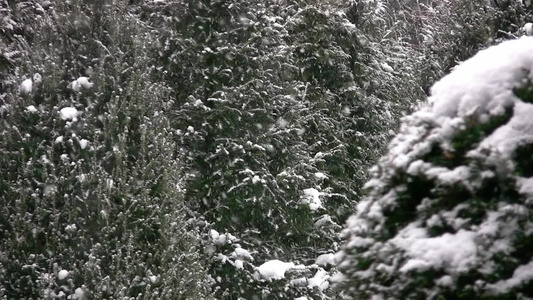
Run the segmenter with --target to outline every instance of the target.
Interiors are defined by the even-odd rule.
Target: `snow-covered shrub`
[[[533,297],[533,121],[533,38],[528,37],[507,42],[480,52],[433,86],[428,106],[405,118],[399,133],[390,144],[388,152],[372,170],[372,178],[366,185],[371,193],[357,205],[357,213],[350,218],[343,233],[346,242],[337,257],[339,267],[344,274],[343,288],[355,299],[524,299]]]

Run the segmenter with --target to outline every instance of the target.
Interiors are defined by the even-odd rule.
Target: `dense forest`
[[[533,299],[533,119],[533,37],[533,9],[529,0],[173,0],[0,0],[0,299],[213,299],[243,300],[396,299]]]

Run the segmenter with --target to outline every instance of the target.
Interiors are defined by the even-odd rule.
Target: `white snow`
[[[77,228],[76,224],[70,224],[65,227],[65,231],[69,232],[73,232],[77,230]]]
[[[21,94],[26,95],[31,93],[33,89],[33,83],[32,79],[25,79],[20,85],[19,90]]]
[[[491,135],[481,142],[479,149],[496,149],[499,155],[504,157],[511,158],[515,149],[523,142],[533,140],[533,122],[531,122],[531,116],[533,113],[533,105],[521,102],[517,102],[515,105],[514,114],[510,121],[505,126],[501,126]]]
[[[470,175],[470,170],[468,167],[464,166],[460,166],[451,171],[445,170],[447,171],[440,171],[442,169],[438,168],[433,168],[434,171],[435,169],[439,170],[438,174],[437,176],[439,181],[443,184],[451,185],[457,182],[465,181],[468,180],[468,176]],[[428,173],[430,172],[432,171],[428,171]]]
[[[68,278],[69,272],[67,270],[61,270],[59,271],[57,276],[59,280],[64,280],[67,276]]]
[[[342,113],[346,116],[350,116],[351,112],[351,110],[349,106],[344,106],[342,110]]]
[[[333,222],[331,218],[331,216],[326,214],[326,215],[321,216],[316,222],[315,220],[314,226],[318,228],[328,223],[332,223]]]
[[[221,261],[223,263],[227,262],[230,259],[227,256],[221,253],[218,253],[217,256],[217,260]]]
[[[280,117],[277,121],[276,124],[281,128],[286,128],[289,123],[288,121],[283,118]]]
[[[89,141],[85,139],[81,139],[79,142],[79,144],[81,149],[85,149],[88,146],[89,142]]]
[[[210,238],[211,236],[212,240],[214,240],[218,239],[218,238],[220,234],[218,233],[219,232],[213,229],[211,229],[209,235],[210,233]]]
[[[452,277],[448,275],[446,275],[436,280],[436,284],[440,286],[449,287],[453,286],[453,282],[454,282]]]
[[[391,73],[395,72],[394,71],[394,69],[388,64],[384,62],[382,63],[381,64],[381,68],[385,71]]]
[[[244,267],[244,261],[239,259],[237,259],[236,261],[235,259],[234,266],[238,269],[243,269]]]
[[[374,241],[374,239],[368,238],[358,237],[356,236],[349,242],[348,247],[361,248],[367,247],[367,246],[371,245]]]
[[[230,255],[235,258],[243,259],[247,259],[253,261],[253,258],[248,250],[244,249],[239,246],[233,250],[235,251]]]
[[[335,254],[331,253],[327,253],[329,254],[323,254],[317,257],[315,261],[316,264],[322,266],[334,265],[335,264],[334,262]]]
[[[69,87],[76,92],[78,92],[82,90],[83,89],[89,89],[93,87],[94,83],[90,82],[88,77],[86,77],[82,76],[75,80],[70,83]]]
[[[330,276],[327,271],[323,269],[319,269],[316,273],[314,277],[308,279],[308,287],[312,289],[312,288],[317,287],[321,292],[329,287],[329,281]]]
[[[152,275],[148,277],[150,281],[152,284],[156,283],[158,278],[156,277],[158,276]]]
[[[214,244],[220,246],[226,244],[227,240],[227,238],[226,234],[219,234],[217,230],[211,229],[210,232],[210,236]]]
[[[85,298],[85,293],[83,289],[81,288],[76,288],[73,295],[68,296],[67,300],[68,299],[80,299],[80,300]]]
[[[302,191],[304,192],[304,196],[302,200],[302,204],[307,204],[312,211],[315,211],[323,207],[322,202],[320,198],[323,194],[316,189],[314,188],[309,188]]]
[[[268,144],[264,146],[266,147],[265,148],[268,152],[273,153],[276,151],[275,147],[273,145],[269,144]]]
[[[324,173],[320,172],[317,172],[313,175],[318,179],[323,179],[328,178]]]
[[[62,108],[59,112],[61,119],[66,120],[73,120],[77,117],[79,113],[76,108],[72,107],[64,107],[66,108]]]
[[[29,113],[34,113],[38,112],[37,108],[35,106],[31,105],[27,107],[26,106],[26,111],[31,112]]]
[[[33,77],[33,82],[37,84],[41,83],[42,81],[42,77],[39,73],[35,73]]]
[[[305,296],[301,296],[303,297],[294,298],[294,300],[310,300]]]
[[[475,263],[477,252],[477,247],[475,241],[477,234],[471,231],[460,230],[454,234],[446,233],[440,236],[434,237],[428,237],[425,229],[417,227],[413,222],[401,231],[390,241],[396,246],[405,251],[409,259],[400,269],[401,272],[407,272],[414,269],[422,271],[430,267],[439,268],[444,268],[452,272],[461,272],[469,269]]]
[[[509,290],[515,287],[520,286],[528,282],[531,284],[533,280],[533,261],[532,261],[525,265],[522,265],[515,269],[513,275],[510,279],[504,280],[499,281],[493,284],[488,284],[488,290],[494,294],[503,294],[509,292]]]
[[[445,77],[434,85],[431,90],[432,96],[428,99],[433,104],[432,111],[434,116],[440,118],[441,122],[447,120],[440,117],[465,117],[474,110],[478,115],[489,113],[495,109],[507,106],[513,103],[516,99],[512,92],[514,86],[530,76],[523,69],[529,70],[533,69],[533,56],[531,52],[533,48],[533,37],[524,37],[516,40],[504,42],[497,46],[481,51],[472,58],[461,64],[449,75]]]
[[[258,267],[256,267],[256,270],[259,274],[261,279],[272,280],[279,280],[284,278],[286,271],[290,269],[295,267],[295,264],[291,262],[285,262],[278,260],[271,260],[264,263]]]
[[[527,36],[532,36],[533,34],[533,23],[526,23],[522,28],[522,32]]]

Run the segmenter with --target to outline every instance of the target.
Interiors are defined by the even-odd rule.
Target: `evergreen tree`
[[[433,86],[428,105],[405,119],[400,132],[389,145],[389,151],[372,170],[373,176],[367,184],[369,195],[357,205],[357,214],[350,218],[343,233],[346,242],[338,256],[338,266],[345,274],[344,290],[355,299],[524,299],[533,297],[533,259],[531,249],[533,237],[531,190],[531,130],[532,90],[530,73],[533,49],[533,38],[524,38],[503,43],[483,51],[459,66],[449,75]]]
[[[328,265],[323,259],[336,251],[337,231],[351,211],[365,177],[365,170],[377,156],[395,127],[399,118],[423,93],[408,72],[410,62],[401,51],[387,51],[378,37],[357,28],[346,15],[345,8],[326,3],[305,3],[297,1],[198,1],[187,3],[176,1],[160,5],[148,4],[140,14],[153,25],[164,23],[166,39],[158,55],[165,67],[161,77],[175,86],[175,96],[173,126],[181,132],[189,175],[187,201],[196,207],[212,225],[212,276],[217,279],[217,296],[226,299],[254,298],[283,299],[305,296],[315,299],[326,298],[330,266],[314,266],[317,260]],[[274,280],[262,273],[261,263],[277,260],[301,266],[287,270],[286,278]],[[405,97],[400,101],[391,96],[391,90]]]
[[[387,14],[387,37],[403,40],[417,53],[418,58],[412,73],[417,77],[417,81],[427,92],[432,84],[439,78],[448,73],[458,64],[473,55],[479,50],[503,40],[515,38],[527,15],[525,7],[522,1],[512,0],[495,1],[461,0],[439,1],[426,0],[422,1],[406,1],[390,0],[386,2]]]
[[[184,202],[182,165],[177,159],[178,149],[167,113],[171,100],[169,87],[152,81],[157,71],[148,54],[154,47],[154,37],[128,14],[122,2],[58,1],[53,4],[53,13],[40,22],[31,49],[31,59],[25,62],[21,69],[34,75],[30,86],[24,81],[19,88],[12,85],[6,94],[7,103],[2,108],[2,138],[0,142],[0,208],[2,217],[0,224],[0,299],[49,299],[66,297],[76,299],[209,299],[210,281],[201,255],[198,225]]]

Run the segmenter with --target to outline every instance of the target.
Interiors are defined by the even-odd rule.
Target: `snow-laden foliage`
[[[41,76],[31,76],[31,87],[23,81],[23,94],[18,84],[9,86],[5,98],[7,104],[1,105],[0,144],[0,284],[0,299],[209,299],[210,280],[201,254],[198,224],[184,202],[182,165],[176,156],[177,147],[166,110],[171,100],[169,87],[153,80],[156,70],[149,58],[154,39],[116,3],[92,1],[55,1],[52,16],[42,21],[36,31],[32,58],[21,65],[18,75],[37,70]]]
[[[527,14],[525,4],[518,0],[493,1],[477,0],[420,0],[412,1],[386,0],[387,25],[383,29],[386,38],[398,39],[408,44],[415,51],[418,58],[413,74],[421,86],[427,91],[436,80],[451,71],[457,64],[473,55],[479,50],[503,40],[516,37],[521,26]]]
[[[8,87],[21,83],[24,79],[17,83],[17,67],[23,62],[28,59],[31,47],[37,28],[39,28],[39,23],[51,13],[49,1],[14,1],[2,0],[0,3],[0,106],[6,101]],[[19,74],[27,76],[26,86],[32,83],[31,78],[32,74],[28,73],[26,74]],[[24,89],[20,91],[24,93]]]
[[[478,25],[494,18],[480,1],[401,1],[369,0],[348,1],[254,0],[54,0],[0,1],[0,171],[1,212],[0,231],[6,243],[0,245],[2,296],[36,298],[138,298],[205,299],[212,289],[217,299],[339,299],[328,283],[338,273],[333,265],[341,225],[352,214],[367,176],[366,171],[382,153],[398,127],[400,117],[411,110],[411,105],[424,97],[423,86],[464,57],[461,46],[469,51],[482,45],[493,31]],[[431,31],[439,47],[434,49],[420,42],[420,30]],[[415,10],[429,14],[423,23],[412,22]]]
[[[377,37],[369,35],[348,19],[344,8],[338,8],[329,3],[304,3],[297,1],[276,1],[266,4],[262,1],[198,1],[182,7],[177,0],[159,6],[151,5],[147,9],[171,14],[162,20],[145,15],[147,22],[173,24],[164,26],[165,39],[159,56],[163,63],[161,78],[174,85],[175,100],[173,121],[185,148],[182,159],[188,163],[187,201],[194,203],[219,234],[210,251],[213,255],[212,276],[216,279],[217,296],[226,299],[265,297],[272,299],[287,299],[305,296],[311,299],[322,299],[331,292],[324,284],[308,284],[335,274],[330,265],[315,266],[316,258],[337,251],[337,236],[341,225],[352,212],[362,184],[366,179],[365,171],[378,156],[396,127],[400,115],[424,94],[409,73],[409,57],[399,52],[388,52]],[[277,261],[304,267],[287,269],[283,276],[267,279],[257,275],[257,268],[270,261]],[[236,257],[234,252],[240,248],[248,250],[253,259]],[[225,243],[219,241],[221,235],[236,237]]]
[[[509,41],[480,52],[433,86],[429,104],[417,112],[405,118],[399,134],[391,142],[388,152],[373,169],[373,177],[366,185],[371,194],[357,205],[357,213],[349,219],[342,236],[347,240],[338,256],[338,266],[344,273],[343,287],[355,299],[520,299],[533,297],[533,243],[533,197],[532,164],[533,124],[530,116],[533,111],[533,37]]]

